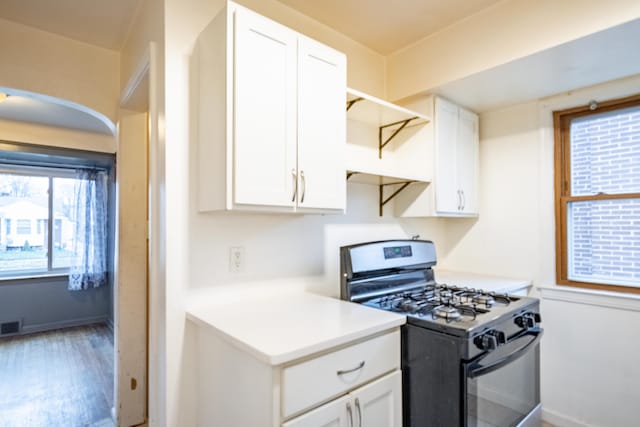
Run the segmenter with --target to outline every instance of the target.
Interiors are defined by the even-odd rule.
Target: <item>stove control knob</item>
[[[507,340],[506,339],[506,335],[503,331],[493,330],[488,332],[488,334],[490,334],[496,338],[497,344],[499,346],[505,344]]]
[[[539,313],[526,313],[521,316],[515,318],[515,322],[518,326],[524,329],[530,329],[534,327],[538,323],[542,320]]]
[[[521,316],[516,317],[515,322],[519,327],[524,329],[528,329],[534,326],[531,318],[529,318],[526,314]]]
[[[482,350],[494,350],[498,345],[498,341],[496,337],[490,332],[489,332],[477,337],[474,341],[477,347]]]

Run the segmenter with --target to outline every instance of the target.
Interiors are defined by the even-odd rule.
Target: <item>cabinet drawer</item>
[[[282,417],[286,418],[294,414],[346,392],[385,373],[400,368],[400,335],[398,330],[283,369],[282,386]]]

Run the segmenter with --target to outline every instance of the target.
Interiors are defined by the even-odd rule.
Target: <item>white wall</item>
[[[552,111],[587,104],[590,99],[603,100],[627,96],[637,92],[640,85],[640,76],[626,79],[484,114],[480,117],[481,190],[481,214],[476,222],[448,223],[447,236],[451,249],[442,262],[449,268],[533,279],[535,286],[551,287],[552,291],[543,291],[541,306],[545,335],[541,344],[542,372],[542,400],[546,418],[558,426],[586,425],[603,427],[637,425],[637,403],[640,398],[640,368],[636,362],[640,346],[640,299],[607,297],[592,293],[568,292],[555,285],[555,250],[553,188],[553,134]]]
[[[68,100],[88,107],[105,115],[114,122],[116,121],[119,83],[119,53],[2,19],[0,19],[0,57],[2,61],[0,68],[0,81],[3,87],[23,90]]]
[[[443,267],[487,274],[498,272],[502,275],[516,277],[537,278],[539,266],[538,231],[536,226],[539,215],[539,138],[537,104],[534,102],[491,113],[482,114],[480,118],[480,152],[479,219],[450,221],[447,230],[452,245],[442,262]]]

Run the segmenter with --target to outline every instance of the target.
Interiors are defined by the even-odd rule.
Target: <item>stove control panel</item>
[[[516,325],[523,329],[530,329],[534,327],[541,322],[541,318],[540,313],[528,312],[516,317],[515,320]]]
[[[480,350],[493,350],[497,348],[497,347],[506,343],[506,336],[504,332],[496,330],[490,330],[478,336],[474,339],[474,343]]]

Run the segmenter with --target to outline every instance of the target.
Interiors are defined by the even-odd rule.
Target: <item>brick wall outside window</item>
[[[586,279],[614,283],[624,283],[640,285],[640,199],[619,199],[594,201],[575,201],[569,204],[569,276],[575,280]],[[571,124],[571,196],[593,195],[601,192],[607,194],[632,193],[640,192],[640,108],[637,107],[574,120]]]

